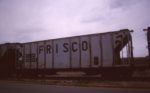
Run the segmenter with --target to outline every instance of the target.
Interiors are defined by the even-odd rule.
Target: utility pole
[[[149,67],[150,65],[150,27],[146,28],[148,29],[143,29],[143,31],[147,31],[147,40],[148,46],[149,58]]]

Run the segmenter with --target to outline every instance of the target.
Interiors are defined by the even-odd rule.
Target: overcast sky
[[[150,24],[150,0],[0,0],[0,43],[11,42],[29,42],[33,41],[49,39],[56,38],[72,36],[88,34],[106,32],[111,31],[115,31],[126,28],[135,30],[134,31],[133,35],[134,49],[134,55],[137,56],[145,56],[148,54],[146,49],[147,43],[145,35],[146,33],[142,31],[142,29],[147,28]]]

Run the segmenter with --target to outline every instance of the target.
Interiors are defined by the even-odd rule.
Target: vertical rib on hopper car
[[[56,39],[41,41],[25,43],[17,44],[15,45],[15,49],[17,49],[21,55],[16,58],[15,69],[18,71],[25,71],[21,73],[31,73],[29,72],[38,73],[50,74],[53,72],[67,70],[90,72],[94,71],[95,72],[102,73],[105,71],[110,71],[106,69],[108,69],[122,67],[129,67],[131,66],[132,52],[132,42],[130,32],[128,29],[118,31],[105,33],[101,33],[88,35],[79,36],[64,38]],[[124,59],[120,57],[120,53],[125,46],[127,47],[127,51],[124,53],[128,53],[127,54],[126,58],[124,58],[126,61],[121,61]],[[2,58],[3,56],[4,49],[1,49],[0,57]]]

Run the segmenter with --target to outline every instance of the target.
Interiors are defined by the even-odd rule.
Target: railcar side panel
[[[80,68],[80,67],[81,63],[80,65],[81,59],[80,61],[81,55],[80,45],[80,41],[79,37],[74,37],[76,38],[71,38],[71,46],[70,44],[71,48],[71,67],[74,68]]]
[[[23,47],[20,43],[20,45],[15,45],[15,47],[17,55],[15,59],[16,59],[16,65],[15,63],[16,69],[21,69],[23,66]]]
[[[91,55],[92,61],[91,59],[92,67],[97,67],[101,66],[101,58],[102,60],[101,55],[102,51],[101,50],[102,46],[101,48],[100,37],[100,35],[95,35],[91,36],[91,42],[90,40],[91,44]]]
[[[70,49],[69,45],[70,45],[69,39],[57,39],[59,40],[54,40],[54,48],[53,46],[54,50],[54,68],[58,69],[59,68],[70,68],[70,51],[69,53]]]
[[[90,44],[90,37],[88,36],[82,36],[81,38],[80,36],[80,41],[81,55],[81,67],[83,68],[87,68],[91,66],[90,59],[91,59],[90,56],[90,47],[91,49]]]
[[[45,69],[46,64],[45,51],[45,42],[38,42],[38,69]]]
[[[53,68],[53,54],[52,41],[46,41],[45,47],[45,51],[46,61],[46,69],[50,69]]]
[[[28,69],[30,69],[30,44],[24,44],[24,53],[25,51],[24,56],[24,67]]]
[[[37,44],[36,43],[32,43],[30,44],[31,48],[30,58],[31,68],[32,69],[36,69],[37,67]]]
[[[113,53],[112,40],[112,36],[111,35],[113,34],[105,34],[100,36],[102,36],[102,51],[103,55],[102,53],[103,57],[103,64],[102,62],[103,66],[103,67],[107,67],[110,66],[111,67],[113,63]]]

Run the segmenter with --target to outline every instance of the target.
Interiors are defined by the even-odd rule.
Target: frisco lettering
[[[44,45],[40,45],[38,49],[39,53],[39,54],[45,51],[47,54],[53,53],[52,52],[54,49],[55,51],[54,50],[55,53],[62,52],[66,52],[64,53],[69,52],[70,49],[72,52],[76,52],[79,51],[80,48],[82,51],[87,51],[88,49],[88,42],[86,41],[82,41],[80,44],[76,42],[72,42],[71,44],[67,43],[63,43],[62,45],[56,44],[53,46],[49,44]],[[63,48],[60,48],[61,47]]]

